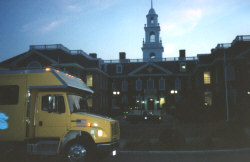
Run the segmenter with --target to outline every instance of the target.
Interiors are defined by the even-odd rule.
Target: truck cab
[[[110,118],[98,115],[88,113],[88,101],[93,91],[87,87],[85,83],[81,79],[54,69],[33,70],[9,71],[0,71],[0,138],[1,146],[11,145],[14,146],[22,146],[29,154],[46,155],[61,155],[71,161],[85,160],[87,158],[102,153],[107,154],[112,153],[114,154],[119,145],[120,133],[119,122]]]

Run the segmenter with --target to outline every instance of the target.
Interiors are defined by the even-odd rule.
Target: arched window
[[[156,33],[152,32],[150,34],[150,42],[155,42],[155,34]]]
[[[150,53],[150,59],[154,59],[156,57],[155,53]]]
[[[154,18],[152,16],[150,20],[151,24],[155,23],[154,22]]]

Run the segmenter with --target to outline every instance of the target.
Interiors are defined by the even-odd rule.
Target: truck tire
[[[70,142],[67,146],[65,150],[64,156],[67,161],[72,162],[84,162],[91,158],[94,152],[93,148],[91,144],[92,143],[90,143],[86,141],[80,141],[77,140]]]

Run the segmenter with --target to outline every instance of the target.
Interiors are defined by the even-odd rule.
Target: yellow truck
[[[90,156],[102,154],[116,154],[116,150],[119,145],[120,133],[119,122],[110,118],[87,113],[88,105],[87,101],[93,92],[82,80],[78,78],[55,69],[47,68],[46,69],[22,70],[10,71],[0,71],[0,146],[3,150],[11,145],[13,149],[20,148],[27,150],[28,153],[38,155],[62,155],[70,161],[83,161]]]

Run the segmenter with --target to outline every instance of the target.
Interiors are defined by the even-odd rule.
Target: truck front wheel
[[[68,148],[66,152],[66,158],[71,162],[81,162],[86,161],[87,153],[87,147],[82,144],[74,143],[72,144],[68,147]]]

